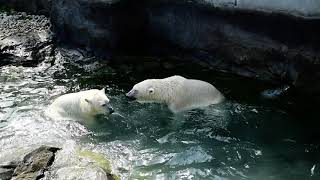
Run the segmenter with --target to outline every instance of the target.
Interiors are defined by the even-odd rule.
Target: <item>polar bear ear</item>
[[[101,92],[105,93],[105,88],[104,88],[100,90]]]
[[[149,90],[147,90],[149,94],[153,94],[154,93],[154,89],[151,87],[149,88],[147,89]]]

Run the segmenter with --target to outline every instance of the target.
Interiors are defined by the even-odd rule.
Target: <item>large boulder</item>
[[[5,180],[13,179],[16,180],[33,180],[42,178],[44,175],[45,171],[47,171],[54,161],[55,157],[55,153],[59,150],[59,148],[44,146],[42,146],[38,148],[29,153],[24,157],[22,161],[18,162],[10,162],[6,164],[0,164],[0,179]]]
[[[57,153],[56,158],[54,162],[51,167],[50,172],[47,174],[46,179],[62,179],[69,180],[73,179],[84,180],[90,179],[101,180],[120,180],[118,176],[111,174],[112,169],[109,161],[104,154],[100,154],[99,152],[95,152],[87,149],[82,148],[73,141],[67,141],[65,145],[61,148],[63,149]]]

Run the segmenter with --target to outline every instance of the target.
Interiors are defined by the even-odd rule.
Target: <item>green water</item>
[[[0,82],[0,147],[0,161],[4,162],[28,149],[40,144],[45,144],[61,146],[67,142],[73,141],[82,146],[105,155],[110,159],[113,171],[118,174],[124,179],[303,179],[320,179],[319,148],[316,137],[316,124],[312,122],[317,120],[315,110],[309,109],[310,106],[300,106],[297,98],[285,93],[282,97],[271,99],[265,98],[260,94],[265,90],[280,87],[215,71],[204,66],[178,61],[173,58],[160,59],[149,57],[120,57],[109,63],[88,61],[84,62],[69,62],[67,57],[62,57],[52,66],[47,64],[37,67],[1,67]],[[129,102],[124,95],[136,83],[149,78],[162,78],[177,74],[190,78],[205,80],[215,85],[227,98],[226,102],[199,110],[192,110],[179,117],[171,113],[165,106],[157,104],[140,104],[136,102]],[[107,93],[117,113],[108,118],[100,117],[94,124],[88,125],[82,122],[53,122],[44,117],[43,111],[54,98],[62,94],[86,89],[107,87]]]

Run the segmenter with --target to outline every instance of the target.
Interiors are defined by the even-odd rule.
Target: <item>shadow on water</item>
[[[58,138],[65,132],[73,138],[72,132],[67,132],[70,128],[79,133],[77,129],[84,129],[84,138],[80,139],[90,147],[109,156],[112,161],[115,170],[126,178],[159,179],[316,179],[320,177],[320,158],[318,138],[319,137],[317,115],[314,104],[308,105],[307,101],[301,101],[302,97],[297,95],[292,88],[277,97],[271,98],[264,97],[262,92],[279,88],[279,86],[214,71],[204,65],[190,62],[186,63],[174,57],[163,58],[149,57],[118,57],[110,62],[99,61],[75,62],[66,62],[59,64],[63,67],[52,70],[50,78],[45,79],[43,74],[39,75],[37,83],[33,84],[34,77],[25,78],[30,82],[25,92],[18,90],[20,86],[8,81],[6,74],[2,70],[1,77],[1,106],[6,107],[1,114],[0,131],[4,139],[15,135],[6,130],[21,132],[26,129],[31,132],[38,132],[45,133],[47,139]],[[224,103],[190,111],[183,114],[174,115],[164,105],[156,104],[140,104],[136,102],[129,102],[124,95],[136,83],[149,78],[163,78],[176,74],[186,77],[208,81],[224,93],[227,99]],[[33,120],[28,114],[37,114],[37,110],[47,105],[56,97],[63,93],[105,87],[116,113],[108,117],[100,117],[95,123],[88,125],[76,125],[72,123],[52,135],[46,131],[41,130],[41,124],[48,124],[45,120]],[[15,108],[35,104],[37,108],[24,112],[20,111],[14,112]],[[24,123],[37,130],[32,130],[27,127],[19,127],[20,120],[25,118]],[[48,131],[60,127],[49,124]],[[10,119],[5,118],[10,112],[14,115]],[[19,122],[10,129],[10,122]],[[40,97],[36,92],[43,92]],[[7,145],[5,139],[3,145]]]

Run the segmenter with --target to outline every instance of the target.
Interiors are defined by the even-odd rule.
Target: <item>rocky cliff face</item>
[[[227,8],[237,10],[242,10],[259,11],[273,13],[280,13],[290,15],[303,17],[308,18],[320,18],[320,1],[316,0],[303,0],[305,1],[297,0],[195,0],[194,2],[200,3],[205,5],[218,7],[223,8]]]
[[[40,62],[46,60],[50,61],[51,55],[53,51],[53,34],[51,30],[50,31],[51,25],[49,19],[44,16],[27,15],[26,13],[16,13],[12,14],[4,13],[0,13],[0,66],[15,63],[16,65],[20,65],[31,66]]]
[[[234,73],[244,76],[260,79],[291,84],[302,88],[306,88],[312,84],[315,80],[320,78],[318,71],[320,63],[320,50],[318,46],[320,39],[316,34],[320,29],[320,20],[316,19],[311,20],[307,20],[291,17],[284,17],[280,15],[262,14],[256,14],[249,12],[238,12],[215,10],[205,7],[197,7],[190,5],[178,5],[159,4],[150,6],[147,11],[149,21],[148,28],[153,40],[150,42],[157,42],[162,41],[164,45],[170,45],[181,49],[188,50],[188,54],[196,59],[206,62],[217,69]],[[308,90],[312,91],[312,87]]]
[[[310,0],[302,2],[297,0],[288,1],[244,0],[217,0],[173,1],[161,0],[139,1],[135,2],[127,0],[35,0],[23,9],[32,13],[42,9],[49,15],[58,39],[63,42],[70,43],[85,48],[89,48],[101,55],[109,55],[118,52],[168,55],[169,54],[204,62],[213,67],[222,71],[226,71],[249,77],[289,84],[306,89],[311,93],[318,91],[314,87],[314,81],[319,81],[320,77],[319,72],[320,61],[319,48],[320,38],[318,34],[320,30],[320,2],[316,0]],[[5,1],[8,6],[18,6],[18,1],[22,3],[23,0]],[[1,42],[9,42],[7,38]],[[0,4],[5,2],[0,0]]]
[[[142,4],[120,1],[102,1],[94,0],[96,1],[73,0],[57,0],[52,3],[51,19],[59,38],[63,40],[72,42],[80,46],[93,48],[97,51],[101,51],[112,50],[126,46],[126,43],[132,43],[132,41],[139,42],[139,39],[143,39],[143,37],[138,35],[141,34],[141,29],[144,28],[143,17],[140,10],[142,6],[139,6]],[[135,46],[137,44],[131,44]]]

